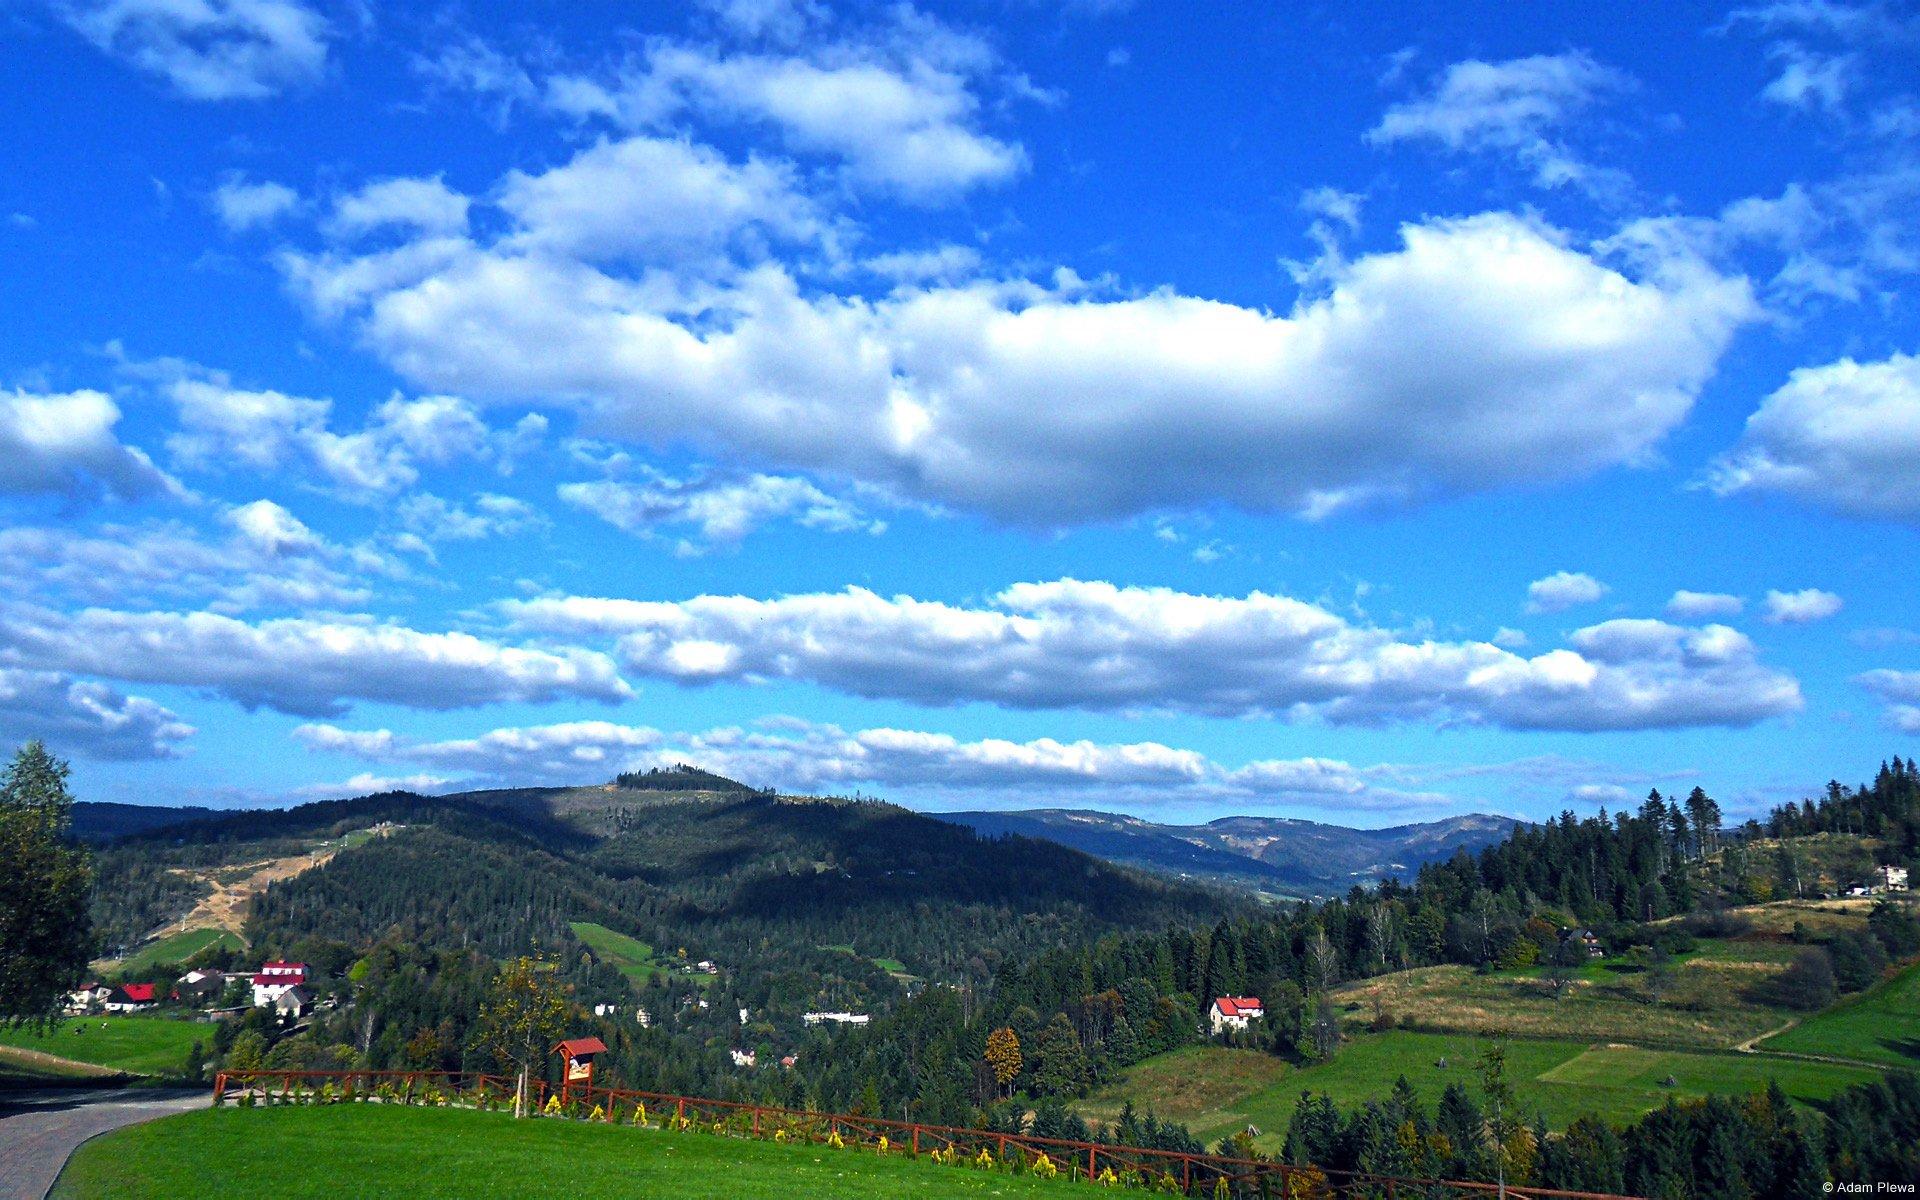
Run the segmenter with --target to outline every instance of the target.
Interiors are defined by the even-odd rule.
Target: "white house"
[[[273,961],[264,964],[252,977],[253,1003],[254,1007],[264,1007],[275,1004],[286,992],[307,982],[307,964]]]
[[[862,1026],[867,1025],[871,1019],[869,1014],[838,1011],[820,1011],[803,1013],[803,1023],[808,1026],[813,1026],[828,1023]]]
[[[1886,892],[1904,892],[1909,890],[1908,878],[1909,874],[1908,868],[1895,866],[1884,866],[1879,869],[1881,885]]]
[[[1265,1014],[1262,1001],[1256,997],[1218,997],[1211,1003],[1209,1010],[1209,1021],[1212,1034],[1218,1035],[1229,1029],[1245,1030],[1251,1020],[1263,1019]]]
[[[98,982],[90,982],[68,995],[66,1010],[69,1014],[78,1015],[93,1011],[107,1001],[112,994],[114,989]]]
[[[741,1068],[752,1068],[756,1066],[757,1058],[757,1051],[745,1051],[733,1048],[730,1052],[731,1060],[735,1066]]]

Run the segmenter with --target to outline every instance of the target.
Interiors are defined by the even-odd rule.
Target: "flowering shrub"
[[[633,1123],[637,1126],[646,1126],[648,1123],[647,1108],[644,1102],[638,1103],[633,1116]]]
[[[957,1151],[950,1146],[946,1148],[932,1151],[929,1157],[934,1161],[943,1165],[953,1165],[958,1159]]]
[[[877,1147],[880,1153],[884,1154],[890,1151],[892,1144],[886,1135],[882,1134],[878,1140]]]
[[[1231,1189],[1226,1178],[1223,1176],[1216,1179],[1212,1192],[1213,1200],[1232,1200]]]
[[[559,1094],[550,1095],[543,1110],[546,1115],[553,1116],[561,1115],[562,1106]]]
[[[774,1131],[773,1140],[777,1143],[784,1143],[788,1141],[788,1136],[787,1132],[783,1127]]]
[[[980,1169],[987,1170],[993,1169],[997,1164],[991,1152],[983,1147],[975,1160],[973,1165]]]
[[[601,1121],[605,1119],[606,1113],[601,1105],[595,1104],[589,1114],[589,1119],[597,1121]]]
[[[838,1130],[831,1131],[827,1140],[827,1144],[830,1148],[837,1149],[843,1149],[845,1146],[845,1142]]]
[[[1113,1169],[1109,1166],[1101,1170],[1095,1181],[1098,1185],[1108,1187],[1116,1186],[1119,1181]]]
[[[1059,1169],[1046,1154],[1042,1153],[1032,1164],[1031,1169],[1033,1174],[1044,1179],[1055,1179],[1059,1173]]]

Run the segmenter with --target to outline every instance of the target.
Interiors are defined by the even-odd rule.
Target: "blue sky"
[[[1590,13],[1517,5],[1335,14],[1121,0],[983,0],[937,5],[718,0],[652,5],[392,6],[307,0],[66,0],[0,11],[0,558],[0,738],[50,740],[89,799],[240,804],[408,787],[602,781],[621,768],[687,760],[788,790],[881,795],[927,808],[1089,805],[1180,821],[1250,811],[1377,825],[1483,809],[1539,816],[1702,783],[1736,813],[1865,775],[1920,732],[1920,629],[1908,579],[1919,515],[1920,8],[1807,1]]]

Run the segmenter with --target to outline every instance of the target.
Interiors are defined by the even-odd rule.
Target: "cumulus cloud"
[[[1724,593],[1701,592],[1682,589],[1674,592],[1665,607],[1668,615],[1685,620],[1696,620],[1717,617],[1730,617],[1739,615],[1744,609],[1745,601],[1741,596]]]
[[[271,225],[299,208],[301,199],[292,188],[274,181],[250,182],[239,176],[228,176],[212,192],[212,201],[216,215],[227,229],[234,232],[243,232]]]
[[[66,614],[25,603],[0,607],[0,665],[72,672],[119,680],[204,688],[250,708],[265,707],[302,716],[338,715],[356,700],[392,703],[420,709],[443,710],[495,703],[584,699],[615,703],[631,695],[610,658],[592,651],[507,646],[459,632],[422,632],[398,624],[293,618],[249,622],[209,612],[131,612],[94,608]]]
[[[11,745],[38,737],[59,751],[102,760],[138,760],[179,756],[181,744],[196,731],[165,707],[141,697],[128,696],[100,683],[77,680],[57,672],[17,670],[0,667],[0,743]]]
[[[676,547],[681,554],[698,554],[706,545],[737,543],[748,534],[773,521],[785,519],[805,527],[831,532],[883,533],[885,522],[869,518],[849,500],[827,494],[814,484],[796,477],[755,474],[737,478],[710,476],[683,481],[656,474],[644,484],[610,480],[562,484],[558,489],[559,498],[630,533],[647,537],[658,536],[662,528],[691,527],[695,537],[679,539]]]
[[[1529,613],[1555,613],[1577,606],[1596,602],[1609,592],[1609,587],[1589,574],[1561,571],[1529,583],[1527,590]]]
[[[521,225],[513,245],[559,252],[596,262],[637,256],[670,258],[724,248],[749,231],[787,243],[812,240],[823,232],[824,220],[799,189],[789,167],[752,156],[737,164],[711,148],[672,138],[637,136],[589,147],[564,164],[533,176],[515,170],[504,180],[497,203]]]
[[[662,41],[650,46],[643,62],[625,66],[612,77],[558,75],[547,82],[548,105],[578,119],[607,121],[626,130],[650,130],[690,115],[724,123],[756,125],[771,129],[791,153],[836,161],[847,184],[922,204],[947,200],[974,188],[1007,182],[1027,169],[1025,149],[983,130],[977,85],[987,81],[1002,82],[1014,95],[1038,96],[1031,84],[1009,71],[987,43],[901,5],[889,25],[798,52],[740,53],[716,46]]]
[[[1905,733],[1920,733],[1920,671],[1903,671],[1883,669],[1866,672],[1854,680],[1884,703],[1883,716],[1890,727]]]
[[[518,534],[546,526],[545,516],[524,501],[503,494],[482,492],[473,497],[471,508],[429,493],[415,493],[404,498],[396,505],[396,512],[402,526],[410,533],[429,543],[452,541],[473,541]]]
[[[544,418],[528,417],[511,431],[493,431],[463,398],[427,394],[409,400],[397,393],[375,407],[362,429],[342,434],[331,429],[332,401],[267,390],[236,388],[222,372],[183,372],[165,384],[164,391],[176,408],[181,429],[167,440],[168,450],[179,465],[206,470],[239,467],[263,473],[297,468],[349,499],[368,499],[407,488],[419,480],[421,468],[471,460],[498,460],[506,465],[529,437],[537,439],[545,429]]]
[[[229,535],[217,538],[178,521],[102,525],[96,528],[18,525],[0,530],[0,558],[20,568],[0,576],[0,587],[48,603],[56,599],[118,605],[163,604],[189,600],[226,613],[265,608],[322,609],[361,604],[371,597],[370,578],[401,578],[406,572],[390,557],[366,545],[339,545],[321,536],[275,503],[259,501],[226,510],[220,517]]]
[[[384,229],[412,230],[427,234],[453,234],[466,232],[470,199],[448,187],[438,175],[431,177],[399,177],[372,182],[336,200],[327,227],[335,237],[353,237]]]
[[[693,441],[783,466],[856,478],[923,501],[987,512],[1006,520],[1044,526],[1217,502],[1319,517],[1344,508],[1578,477],[1612,466],[1643,462],[1687,413],[1734,331],[1755,314],[1748,284],[1674,260],[1636,280],[1569,246],[1554,232],[1506,214],[1407,226],[1402,247],[1338,265],[1326,295],[1304,298],[1285,316],[1165,291],[1106,299],[1065,278],[1053,286],[989,281],[898,289],[883,300],[805,294],[786,270],[764,263],[722,283],[672,289],[548,256],[433,242],[411,259],[300,259],[292,281],[316,300],[359,311],[365,340],[401,372],[446,391],[499,400],[539,397],[580,409],[593,433],[644,442]]]
[[[1821,621],[1836,615],[1844,605],[1842,599],[1834,593],[1815,588],[1809,588],[1793,592],[1768,591],[1765,597],[1765,620],[1777,624],[1800,624]]]
[[[1427,717],[1527,729],[1593,730],[1748,724],[1801,707],[1795,679],[1763,665],[1747,637],[1725,626],[1683,627],[1656,621],[1611,621],[1575,632],[1570,646],[1527,659],[1487,642],[1410,641],[1389,630],[1355,624],[1317,605],[1257,592],[1237,599],[1071,580],[1014,585],[974,608],[854,589],[771,599],[710,595],[674,603],[569,596],[503,601],[502,612],[522,628],[572,636],[616,637],[620,659],[634,672],[687,684],[794,679],[857,695],[940,705],[982,701],[1014,708],[1186,712],[1217,716],[1265,715],[1364,725]]]
[[[1490,151],[1511,154],[1531,170],[1539,187],[1555,187],[1570,184],[1604,188],[1618,186],[1618,177],[1583,162],[1572,150],[1549,135],[1608,96],[1631,89],[1633,80],[1578,50],[1557,55],[1540,55],[1497,62],[1470,60],[1450,64],[1438,77],[1428,95],[1391,106],[1366,137],[1376,144],[1415,140],[1433,141],[1452,151]]]
[[[1258,760],[1234,768],[1195,752],[1154,742],[1122,743],[987,738],[968,742],[943,733],[881,727],[849,732],[836,726],[778,716],[751,728],[730,727],[680,733],[607,722],[578,722],[491,731],[471,738],[427,742],[385,730],[355,731],[320,723],[300,727],[294,737],[312,750],[351,755],[374,763],[415,765],[470,774],[476,782],[588,782],[623,771],[690,761],[753,784],[797,793],[883,787],[923,796],[1018,795],[1030,803],[1043,796],[1130,803],[1207,801],[1349,810],[1445,803],[1446,796],[1396,787],[1393,768],[1358,768],[1338,760],[1319,758]]]
[[[68,24],[104,52],[165,80],[181,97],[199,100],[258,99],[318,81],[324,73],[331,29],[321,14],[296,0],[55,0],[55,9]]]
[[[112,399],[97,390],[45,394],[0,390],[0,494],[27,495],[48,494],[76,501],[110,495],[124,500],[181,492],[179,485],[158,469],[143,451],[120,443],[113,429],[122,414]]]
[[[1847,514],[1908,520],[1920,519],[1920,357],[1897,353],[1884,360],[1862,363],[1847,358],[1824,366],[1799,368],[1750,415],[1739,443],[1709,468],[1704,483],[1716,493],[1779,493]]]

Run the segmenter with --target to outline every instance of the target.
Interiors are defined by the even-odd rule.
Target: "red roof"
[[[1223,1016],[1249,1016],[1263,1014],[1264,1008],[1262,1001],[1256,997],[1221,997],[1215,999],[1214,1003],[1220,1010]]]
[[[155,1002],[155,985],[150,983],[123,985],[120,989],[128,1000],[136,1002]]]
[[[307,964],[301,962],[272,961],[261,964],[260,973],[267,974],[299,975],[304,976],[307,972]]]
[[[574,1039],[566,1039],[558,1043],[555,1050],[565,1052],[570,1059],[602,1052],[608,1048],[597,1036]]]
[[[286,974],[276,975],[258,973],[252,976],[252,983],[256,986],[295,986],[304,982],[304,978]]]

